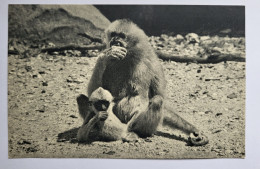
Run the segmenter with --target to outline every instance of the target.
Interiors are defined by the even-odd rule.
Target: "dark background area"
[[[111,22],[117,19],[123,18],[127,18],[131,20],[141,27],[149,35],[159,35],[163,33],[170,34],[180,34],[184,35],[188,33],[192,32],[196,33],[200,35],[220,35],[227,36],[225,35],[236,36],[245,36],[245,6],[197,6],[193,5],[191,6],[177,5],[171,6],[173,5],[95,5]]]

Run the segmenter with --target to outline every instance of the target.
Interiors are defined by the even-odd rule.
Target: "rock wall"
[[[75,44],[89,44],[91,41],[87,38],[80,35],[86,33],[93,37],[102,37],[103,31],[110,23],[108,19],[101,14],[94,6],[88,5],[9,5],[9,22],[8,26],[9,34],[9,38],[18,38],[25,39],[36,42],[39,41],[51,42],[57,44],[66,44],[70,43]]]

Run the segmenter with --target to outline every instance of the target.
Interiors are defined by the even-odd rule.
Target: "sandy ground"
[[[158,133],[150,138],[142,139],[135,143],[123,143],[122,141],[108,142],[94,142],[90,144],[78,144],[75,138],[78,128],[82,125],[82,120],[78,113],[76,102],[76,97],[81,93],[86,94],[87,85],[97,58],[77,57],[71,57],[56,55],[41,54],[36,57],[21,59],[16,55],[9,55],[8,60],[8,106],[9,110],[8,115],[8,120],[9,158],[39,157],[70,158],[78,157],[89,158],[231,158],[245,158],[245,62],[231,62],[214,64],[178,63],[171,61],[162,63],[168,83],[167,89],[168,95],[177,113],[203,131],[209,137],[210,143],[204,146],[196,147],[188,146],[183,136],[179,137],[180,131],[171,131],[166,128],[160,128]]]

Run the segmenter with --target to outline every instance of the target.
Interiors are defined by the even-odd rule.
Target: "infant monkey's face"
[[[93,103],[94,108],[98,111],[107,111],[108,108],[110,104],[110,102],[106,100],[99,100]]]

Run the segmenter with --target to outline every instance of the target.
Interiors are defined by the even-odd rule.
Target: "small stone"
[[[78,117],[74,115],[70,115],[69,117],[74,118],[78,118]]]
[[[22,145],[27,144],[31,144],[31,142],[26,140],[19,140],[17,143],[17,144]]]
[[[38,44],[33,44],[29,46],[32,48],[38,48],[39,47]]]
[[[182,44],[180,43],[184,41],[184,37],[181,35],[180,34],[176,35],[175,43],[176,42],[178,44]]]
[[[176,39],[181,40],[185,39],[184,38],[182,35],[178,34],[176,35]]]
[[[204,115],[206,113],[204,112],[198,112],[199,115]]]
[[[161,44],[157,44],[157,46],[163,48],[164,46],[164,44],[160,43]]]
[[[208,110],[209,111],[205,111],[205,114],[214,113],[212,111]]]
[[[212,134],[218,133],[222,131],[221,129],[218,129],[214,131],[213,130]]]
[[[56,51],[54,52],[49,53],[52,55],[59,55],[59,52]]]
[[[44,113],[45,111],[45,106],[42,107],[42,108],[35,110],[41,113]]]
[[[63,142],[68,141],[66,139],[62,138],[60,139],[58,139],[57,142]]]
[[[192,44],[196,43],[199,43],[200,39],[199,41],[199,36],[197,34],[193,33],[190,33],[185,36],[185,37],[189,44],[190,43],[194,43]]]
[[[48,86],[48,83],[46,82],[42,82],[43,87],[44,86]]]
[[[223,114],[224,113],[217,113],[216,116],[219,116]]]
[[[45,74],[45,71],[39,71],[39,74]]]
[[[232,150],[226,150],[225,153],[228,154],[233,154],[235,152]]]
[[[25,66],[26,71],[29,72],[33,69],[32,68],[31,66]]]
[[[26,150],[27,154],[29,152],[34,152],[38,151],[36,148],[32,147],[28,147]]]
[[[114,155],[115,153],[115,151],[110,151],[106,152],[103,152],[103,154]]]
[[[147,142],[152,142],[152,140],[148,138],[145,138],[144,141]]]
[[[55,44],[51,42],[47,44],[49,45],[47,46],[51,47],[55,47]]]
[[[202,41],[204,41],[210,39],[210,36],[201,36],[200,39]]]
[[[237,98],[237,95],[235,93],[231,93],[233,94],[228,95],[227,98],[232,99]]]

